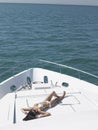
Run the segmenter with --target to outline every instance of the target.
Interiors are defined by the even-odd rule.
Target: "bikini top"
[[[47,108],[43,103],[39,103],[38,106],[41,110],[45,110],[43,109]],[[50,109],[51,107],[51,103],[49,101],[45,101],[49,106]]]

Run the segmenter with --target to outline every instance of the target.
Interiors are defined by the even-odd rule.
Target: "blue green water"
[[[34,63],[35,59],[43,59],[56,62],[61,64],[65,64],[92,73],[96,75],[98,75],[98,7],[96,6],[84,6],[54,5],[20,4],[0,4],[0,69],[1,81],[8,76],[12,75],[13,71],[9,69],[13,69],[11,68],[16,67],[16,68],[12,70],[16,70],[21,71],[29,67],[33,67],[33,65],[37,66],[37,62]],[[5,75],[1,74],[5,72]]]

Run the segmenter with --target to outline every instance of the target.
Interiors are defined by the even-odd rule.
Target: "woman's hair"
[[[29,111],[25,118],[24,117],[23,121],[31,120],[36,118],[37,112],[35,110],[31,111],[33,110]]]

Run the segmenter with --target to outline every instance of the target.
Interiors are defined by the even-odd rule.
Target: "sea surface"
[[[38,67],[38,62],[35,60],[42,59],[66,65],[73,67],[86,71],[95,75],[98,75],[98,6],[86,6],[64,5],[57,5],[35,4],[5,4],[1,3],[0,6],[0,81],[1,81],[9,77],[13,74],[34,66]],[[98,78],[95,82],[98,83]],[[45,63],[43,63],[44,68]]]

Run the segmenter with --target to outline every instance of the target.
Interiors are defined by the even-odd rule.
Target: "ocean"
[[[22,71],[26,69],[34,66],[38,66],[38,62],[34,62],[38,59],[42,59],[47,60],[61,64],[67,65],[79,69],[86,71],[95,75],[98,75],[98,6],[94,6],[64,5],[59,5],[37,4],[9,4],[5,3],[5,4],[1,3],[0,6],[0,81],[2,81],[15,73]],[[98,83],[98,80],[95,81]],[[43,66],[45,65],[43,62]]]

